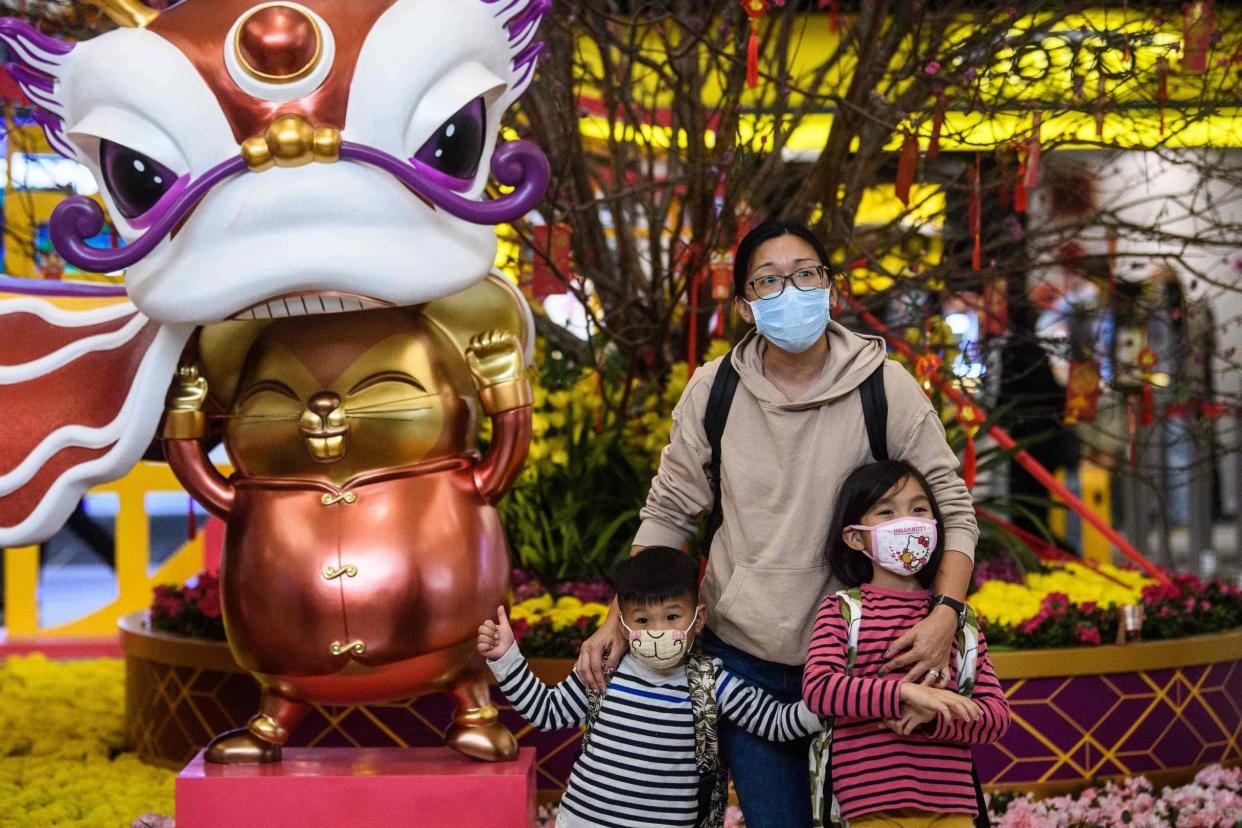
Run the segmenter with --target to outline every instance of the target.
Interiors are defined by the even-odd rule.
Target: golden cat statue
[[[456,704],[447,744],[470,757],[487,760],[512,759],[518,747],[490,703],[486,669],[475,650],[476,625],[506,599],[510,557],[494,503],[507,491],[523,465],[530,442],[530,386],[523,374],[530,327],[521,298],[495,276],[461,294],[426,305],[207,326],[183,363],[169,403],[163,435],[167,458],[187,491],[228,524],[221,573],[226,632],[235,657],[263,686],[260,709],[245,728],[218,736],[208,747],[207,760],[226,763],[278,761],[285,741],[313,703],[341,704],[393,700],[447,688]],[[223,441],[236,471],[227,479],[208,461],[205,438],[209,411],[221,412]],[[492,437],[485,456],[475,450],[476,410],[491,417]]]

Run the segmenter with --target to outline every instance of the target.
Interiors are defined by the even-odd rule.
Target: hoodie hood
[[[763,374],[763,352],[771,345],[754,329],[746,334],[733,352],[733,362],[741,381],[750,393],[766,408],[794,411],[817,407],[849,394],[859,387],[886,359],[885,345],[880,337],[856,334],[835,321],[830,321],[825,334],[828,339],[828,354],[821,377],[809,388],[801,399],[790,402]]]

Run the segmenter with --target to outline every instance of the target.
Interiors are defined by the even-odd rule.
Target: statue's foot
[[[446,735],[446,745],[473,759],[492,762],[513,760],[518,754],[518,745],[516,739],[505,727],[497,722],[487,724],[467,725],[456,723],[451,726]]]
[[[206,748],[205,761],[219,764],[261,764],[281,761],[281,746],[264,740],[246,728],[226,732],[213,739]]]

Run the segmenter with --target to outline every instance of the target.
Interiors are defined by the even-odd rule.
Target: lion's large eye
[[[127,219],[134,219],[148,212],[179,178],[174,172],[148,156],[124,146],[105,139],[100,141],[100,162],[104,181],[120,213]]]
[[[483,98],[478,97],[459,110],[441,126],[416,153],[414,160],[449,177],[465,181],[475,178],[485,144],[486,110]]]

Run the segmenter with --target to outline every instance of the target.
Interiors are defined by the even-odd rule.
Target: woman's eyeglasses
[[[831,269],[824,265],[819,265],[798,270],[788,275],[765,274],[750,280],[747,284],[759,299],[775,299],[783,293],[786,283],[791,284],[798,290],[809,291],[827,287],[831,278]]]

